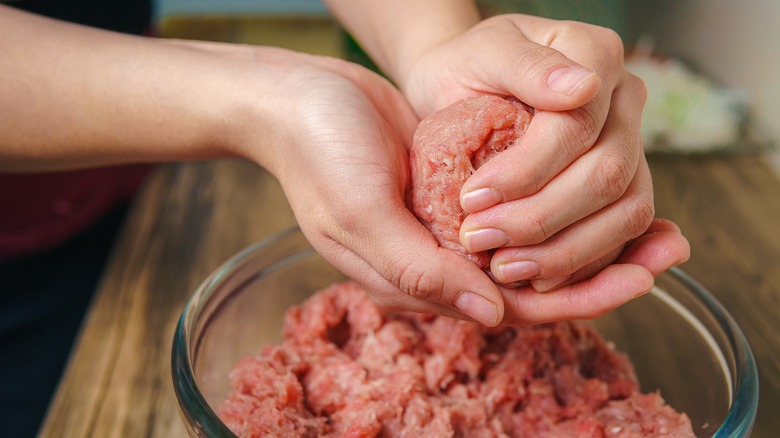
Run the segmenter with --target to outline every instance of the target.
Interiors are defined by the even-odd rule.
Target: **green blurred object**
[[[384,75],[382,71],[379,68],[363,50],[357,42],[349,33],[342,29],[344,53],[347,60],[358,64],[380,74]]]

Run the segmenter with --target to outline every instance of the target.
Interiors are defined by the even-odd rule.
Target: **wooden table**
[[[244,161],[229,160],[199,163],[164,165],[153,175],[135,204],[111,259],[41,433],[42,437],[184,437],[171,382],[170,351],[175,325],[189,295],[212,270],[243,247],[292,226],[296,222],[276,181],[261,169]],[[692,244],[692,258],[681,267],[708,288],[729,310],[746,334],[757,360],[761,386],[759,413],[753,437],[774,437],[780,432],[780,309],[780,179],[758,155],[703,157],[651,156],[658,215],[677,221]],[[224,32],[225,20],[204,21],[194,27],[170,25],[168,35],[265,43],[271,38],[284,42],[279,33],[290,32],[291,26],[276,26],[269,36],[260,31]],[[293,26],[293,48],[321,53],[339,54],[338,42],[332,25],[315,20],[304,26]],[[227,27],[257,29],[252,21],[228,21]]]

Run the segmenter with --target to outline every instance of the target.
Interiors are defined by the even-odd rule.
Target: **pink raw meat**
[[[411,196],[412,210],[437,239],[441,247],[455,251],[485,269],[489,267],[490,255],[487,251],[473,254],[466,251],[459,241],[459,229],[466,215],[460,206],[459,199],[461,188],[472,173],[486,162],[518,141],[527,129],[533,115],[533,109],[519,102],[503,99],[496,96],[485,95],[461,100],[430,116],[422,121],[416,131],[410,153],[412,181]]]
[[[330,286],[286,313],[283,344],[266,347],[261,354],[241,360],[230,375],[232,391],[219,409],[219,416],[238,437],[293,436],[330,437],[506,437],[571,436],[694,437],[688,417],[671,409],[657,393],[641,394],[631,363],[625,355],[615,351],[592,329],[575,321],[516,328],[492,328],[439,316],[412,314],[385,314],[379,311],[364,291],[354,283],[346,282]]]

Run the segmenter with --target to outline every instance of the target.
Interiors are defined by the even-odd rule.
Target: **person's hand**
[[[587,24],[520,15],[505,15],[487,19],[455,38],[424,52],[395,78],[421,118],[461,98],[481,93],[514,96],[538,110],[523,140],[476,171],[463,187],[460,203],[469,214],[461,227],[461,242],[472,252],[498,248],[490,265],[493,276],[502,284],[528,280],[536,291],[547,291],[582,280],[594,278],[549,294],[547,303],[554,303],[543,316],[528,309],[528,294],[520,291],[519,298],[509,300],[509,309],[517,320],[530,321],[549,319],[554,316],[591,317],[618,306],[651,288],[652,276],[689,258],[687,242],[676,227],[662,235],[646,233],[654,217],[653,194],[649,170],[642,151],[639,131],[646,92],[643,83],[624,68],[622,42],[613,31]],[[650,269],[646,256],[611,266],[626,244],[642,234],[642,238],[630,248],[639,255],[665,245]]]
[[[530,286],[526,286],[516,289],[501,288],[505,299],[506,312],[502,325],[520,325],[570,319],[595,318],[650,290],[653,285],[653,277],[686,260],[690,252],[689,243],[682,236],[679,228],[673,222],[662,219],[655,219],[641,236],[627,243],[614,261],[612,253],[605,256],[603,260],[598,260],[579,270],[568,283],[548,293],[539,293]]]
[[[342,272],[362,284],[382,308],[424,312],[476,320],[488,325],[497,325],[503,317],[503,300],[499,290],[478,267],[454,253],[440,248],[433,237],[405,206],[404,196],[409,180],[409,162],[407,150],[418,120],[402,95],[383,78],[359,66],[335,59],[288,53],[282,63],[284,72],[275,83],[286,95],[275,103],[277,124],[273,133],[256,132],[257,138],[277,144],[275,152],[259,148],[254,159],[266,167],[279,179],[304,234],[321,255]],[[252,151],[252,136],[241,136],[250,140],[244,149]]]

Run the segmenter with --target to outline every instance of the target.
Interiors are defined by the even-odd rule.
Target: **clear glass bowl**
[[[644,392],[658,391],[670,405],[689,414],[697,436],[740,437],[749,435],[755,419],[758,400],[758,379],[754,358],[742,332],[724,308],[700,285],[679,269],[672,269],[659,277],[650,293],[591,322],[603,336],[629,355],[633,362]],[[264,345],[279,342],[284,311],[316,291],[344,277],[315,252],[298,229],[291,229],[247,248],[217,269],[195,292],[184,310],[175,334],[172,352],[172,375],[182,417],[191,436],[217,437],[233,435],[214,413],[230,391],[228,376],[235,363],[245,356],[259,353]]]

